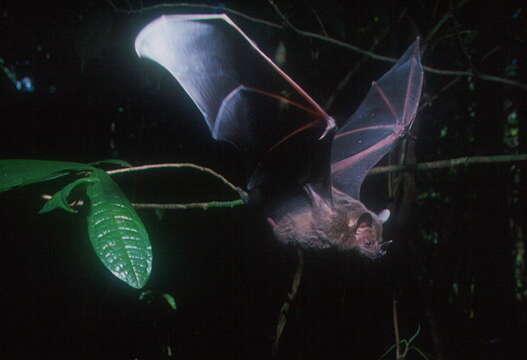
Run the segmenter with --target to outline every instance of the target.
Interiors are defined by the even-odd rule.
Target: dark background
[[[83,217],[59,212],[38,216],[42,193],[52,193],[65,184],[57,181],[0,193],[1,328],[0,353],[11,359],[32,357],[142,359],[194,358],[269,359],[280,308],[287,297],[298,260],[295,250],[278,246],[254,208],[177,211],[164,212],[140,211],[154,247],[154,268],[146,289],[136,291],[115,278],[101,265],[89,245]],[[351,358],[377,359],[394,343],[393,300],[397,299],[397,321],[401,339],[409,339],[420,326],[420,332],[412,344],[430,359],[502,359],[525,354],[522,342],[526,332],[525,175],[523,163],[511,161],[369,177],[362,198],[374,211],[389,206],[395,212],[385,232],[396,243],[386,257],[373,263],[354,254],[306,252],[301,285],[292,303],[277,357],[291,359]],[[202,2],[213,7],[149,7],[157,2],[119,1],[84,1],[64,6],[52,1],[35,3],[9,1],[0,3],[0,157],[88,162],[116,157],[136,165],[167,162],[192,162],[213,168],[241,186],[245,178],[235,149],[212,140],[195,107],[165,70],[134,55],[133,40],[142,27],[162,13],[219,12],[230,9],[283,26],[283,20],[269,2]],[[473,72],[473,76],[426,72],[422,104],[408,149],[409,163],[473,156],[526,153],[526,44],[527,32],[525,4],[466,1],[412,1],[408,2],[282,1],[275,3],[296,28],[333,38],[390,57],[398,57],[418,34],[423,38],[423,64],[437,69]],[[340,122],[352,113],[370,86],[391,64],[297,31],[291,26],[274,27],[229,14],[270,55],[281,41],[287,52],[286,70],[322,104],[335,97],[328,111]],[[134,202],[179,203],[233,198],[232,194],[216,181],[196,172],[163,170],[115,178]],[[160,296],[165,293],[174,296],[179,308],[174,312]],[[339,83],[354,68],[349,81],[337,91]],[[417,350],[410,350],[407,359],[421,358]],[[146,299],[138,299],[144,290],[152,291]]]

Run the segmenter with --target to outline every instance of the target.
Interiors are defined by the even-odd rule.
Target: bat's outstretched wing
[[[264,156],[299,133],[317,128],[319,138],[334,127],[334,122],[316,102],[297,84],[264,54],[226,14],[214,14],[212,15],[171,15],[158,18],[145,27],[136,38],[135,49],[139,56],[154,60],[167,69],[177,80],[192,99],[203,115],[215,139],[227,141],[238,147],[255,167]]]
[[[338,188],[355,198],[359,199],[361,185],[368,171],[385,155],[393,148],[397,140],[404,136],[413,123],[416,113],[421,94],[423,78],[423,70],[420,59],[419,38],[407,50],[394,66],[376,82],[374,82],[366,97],[357,110],[335,136],[332,146],[331,163],[332,182]]]

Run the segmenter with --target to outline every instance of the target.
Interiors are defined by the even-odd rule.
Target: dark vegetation
[[[527,37],[527,7],[494,2],[452,1],[369,2],[284,0],[272,2],[206,3],[213,7],[151,7],[155,1],[73,2],[67,7],[50,2],[33,3],[8,1],[0,4],[0,157],[87,162],[116,157],[136,165],[167,162],[191,162],[213,168],[240,186],[245,176],[235,149],[212,140],[197,110],[172,78],[158,66],[137,58],[132,47],[137,32],[148,22],[162,13],[189,12],[219,12],[233,8],[247,15],[272,22],[276,26],[229,14],[269,55],[282,43],[288,55],[284,68],[322,104],[330,104],[328,110],[340,122],[352,113],[367,91],[369,84],[391,66],[390,62],[372,58],[371,53],[397,58],[418,34],[424,40],[423,64],[434,69],[462,72],[426,71],[422,106],[411,138],[406,141],[406,164],[465,157],[511,155],[507,162],[471,165],[370,176],[364,188],[363,201],[377,211],[389,205],[394,214],[385,232],[395,242],[388,256],[373,263],[354,254],[305,252],[301,283],[291,303],[276,357],[283,359],[377,359],[395,342],[393,309],[396,302],[399,339],[408,339],[421,328],[412,344],[430,359],[504,359],[526,353],[521,344],[527,330],[527,272],[525,262],[526,190],[525,165],[513,156],[527,152],[525,52]],[[270,359],[280,309],[286,299],[298,262],[297,251],[279,246],[253,208],[153,212],[140,211],[154,246],[154,270],[145,290],[128,288],[100,265],[88,242],[83,217],[59,212],[37,216],[42,194],[54,192],[61,184],[52,182],[0,194],[0,241],[2,248],[2,347],[9,359],[51,355],[57,358],[93,359],[97,358],[134,359],[203,358]],[[192,171],[155,171],[115,177],[133,202],[181,203],[232,198],[232,194],[216,181]],[[363,54],[327,40],[327,36],[368,51]],[[179,309],[173,311],[160,294],[171,294]],[[418,351],[410,350],[407,359],[421,358]],[[388,160],[397,164],[400,157],[395,154]]]

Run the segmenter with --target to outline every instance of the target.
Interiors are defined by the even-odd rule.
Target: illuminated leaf
[[[152,250],[147,233],[141,220],[119,187],[104,171],[96,169],[92,176],[98,180],[87,187],[87,195],[90,201],[90,209],[87,217],[89,238],[96,253],[105,266],[118,278],[135,288],[142,288],[148,279],[152,266]]]
[[[0,192],[6,191],[18,186],[28,185],[34,183],[51,180],[68,174],[75,171],[93,171],[94,167],[80,163],[55,161],[16,159],[8,159],[6,160],[0,160]]]

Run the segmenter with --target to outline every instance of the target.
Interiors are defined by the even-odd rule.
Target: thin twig
[[[282,20],[284,24],[285,24],[289,27],[295,31],[298,31],[298,29],[294,26],[280,9],[274,2],[273,0],[268,0],[268,2],[273,8],[277,14]]]
[[[520,154],[516,155],[501,155],[485,156],[463,157],[451,159],[420,163],[413,165],[397,165],[381,166],[373,168],[367,175],[374,175],[392,172],[397,172],[409,170],[416,170],[420,171],[427,170],[445,168],[449,168],[457,166],[466,165],[486,163],[497,163],[510,162],[523,161],[527,160],[527,154]]]
[[[489,57],[495,53],[496,52],[500,50],[501,50],[501,46],[497,45],[499,46],[496,46],[490,50],[484,55],[482,56],[480,61],[483,62]]]
[[[397,301],[394,293],[392,300],[392,311],[393,319],[394,333],[395,339],[396,355],[396,359],[398,360],[401,358],[400,343],[400,338],[398,322],[397,307]]]
[[[321,19],[318,14],[315,10],[316,9],[311,8],[311,10],[314,15],[314,16],[318,23],[324,36],[328,36],[328,33]]]
[[[233,190],[237,192],[244,200],[248,195],[240,188],[228,181],[225,177],[220,174],[209,168],[190,163],[164,163],[162,164],[154,164],[132,167],[113,170],[107,171],[108,174],[112,175],[132,172],[143,171],[154,169],[165,168],[191,168],[203,172],[207,173],[215,177],[221,181]]]
[[[290,291],[280,310],[279,318],[277,323],[275,339],[273,345],[272,352],[273,356],[276,356],[278,350],[280,339],[284,329],[287,322],[287,314],[290,308],[292,302],[295,298],[301,281],[304,261],[302,249],[298,248],[297,250],[298,260],[297,266],[292,282]]]
[[[182,210],[197,209],[206,210],[210,208],[230,208],[238,206],[245,205],[246,203],[243,199],[237,199],[239,200],[225,201],[220,201],[200,202],[196,203],[176,204],[170,204],[148,203],[135,203],[131,204],[136,208],[141,209],[152,209],[175,210]]]
[[[464,1],[460,1],[457,5],[452,8],[446,13],[443,16],[430,32],[425,38],[425,42],[429,41],[441,27],[445,24],[447,20],[453,17],[453,12],[458,9],[464,6],[468,1],[469,0],[462,0]],[[439,2],[435,4],[437,5]]]
[[[420,112],[422,107],[427,106],[434,102],[438,99],[440,95],[458,82],[463,78],[461,77],[456,77],[450,81],[445,85],[426,102],[425,102],[419,106],[419,108],[418,112]]]
[[[428,42],[435,34],[446,22],[452,15],[450,12],[447,12],[439,21],[429,33],[425,38],[425,42]]]

